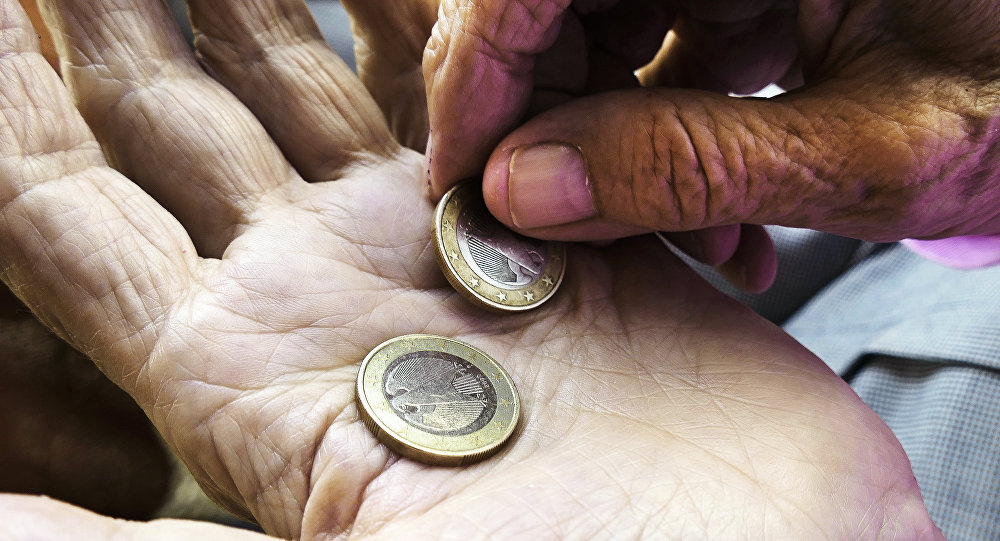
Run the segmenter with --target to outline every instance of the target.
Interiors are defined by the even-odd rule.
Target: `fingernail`
[[[717,271],[729,282],[741,291],[747,292],[747,270],[745,265],[742,261],[736,260],[730,260],[716,267]]]
[[[508,202],[513,223],[519,228],[530,229],[570,223],[594,217],[597,213],[583,157],[579,149],[575,147],[556,143],[545,143],[532,146],[518,148],[512,154],[509,166],[508,189]]]

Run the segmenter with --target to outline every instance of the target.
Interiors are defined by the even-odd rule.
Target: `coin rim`
[[[477,348],[455,339],[427,334],[410,334],[387,340],[372,349],[362,362],[358,374],[356,386],[356,400],[361,419],[378,440],[401,455],[426,463],[436,465],[460,465],[473,463],[492,455],[508,442],[518,426],[520,418],[520,398],[515,384],[509,374],[496,360]],[[409,351],[440,351],[455,354],[442,346],[438,347],[433,342],[454,344],[457,348],[466,350],[470,354],[458,356],[478,367],[494,385],[499,398],[503,393],[502,386],[506,386],[512,399],[510,420],[497,437],[492,438],[484,431],[490,428],[500,411],[499,407],[490,421],[483,428],[463,436],[443,436],[430,434],[411,427],[388,408],[388,402],[381,391],[384,381],[384,370],[372,385],[376,390],[374,400],[384,402],[383,409],[392,415],[386,415],[387,419],[380,417],[365,386],[365,378],[368,367],[393,344],[410,341]],[[481,434],[490,438],[485,444],[458,450],[442,450],[425,443],[417,442],[401,433],[400,426],[406,429],[402,431],[422,435],[427,439],[472,439],[473,434]],[[387,363],[399,357],[394,355]]]
[[[501,312],[521,312],[536,308],[551,298],[559,288],[564,278],[566,269],[566,244],[558,241],[542,241],[546,248],[546,265],[542,275],[555,276],[553,284],[535,300],[521,305],[506,304],[493,300],[486,294],[476,290],[461,278],[462,271],[456,268],[457,261],[466,272],[479,276],[472,268],[462,255],[458,255],[456,264],[451,261],[446,252],[446,244],[453,244],[457,253],[461,254],[457,241],[457,227],[454,227],[453,242],[449,242],[445,237],[443,222],[449,206],[459,191],[469,189],[476,193],[474,183],[464,183],[454,187],[444,195],[436,208],[433,229],[433,236],[435,247],[435,255],[442,270],[452,287],[466,298],[476,304],[491,310]],[[484,282],[483,286],[491,290],[520,293],[533,288],[540,280],[524,287],[515,289],[503,289]]]

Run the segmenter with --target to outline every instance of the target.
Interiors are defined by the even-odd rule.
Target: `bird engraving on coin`
[[[566,248],[563,243],[529,238],[510,230],[489,214],[477,183],[467,182],[453,188],[439,202],[434,221],[434,242],[438,262],[449,283],[460,293],[472,302],[486,309],[503,312],[517,312],[535,308],[550,299],[561,283],[566,268],[565,259]]]
[[[425,463],[439,465],[462,465],[481,460],[499,450],[513,435],[520,415],[520,400],[514,383],[500,364],[483,352],[468,344],[441,336],[414,334],[390,339],[373,349],[362,362],[357,379],[357,404],[361,420],[382,443],[402,455]]]
[[[545,250],[542,242],[524,237],[507,229],[491,217],[485,214],[486,209],[477,205],[470,205],[464,209],[459,216],[457,233],[458,243],[462,254],[475,270],[485,279],[496,286],[507,289],[513,289],[531,284],[541,276],[545,265]]]
[[[411,425],[431,433],[441,435],[462,435],[471,433],[485,426],[493,416],[497,403],[496,392],[484,373],[472,364],[452,354],[435,351],[418,351],[401,356],[391,363],[386,371],[384,391],[386,398],[395,413]]]

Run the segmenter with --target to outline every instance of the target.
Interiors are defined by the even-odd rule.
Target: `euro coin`
[[[482,460],[499,450],[514,432],[520,415],[520,401],[513,380],[498,363],[482,351],[460,341],[432,335],[415,334],[403,336],[386,341],[370,352],[363,361],[357,378],[357,403],[361,418],[377,439],[401,455],[431,465],[464,465]]]
[[[518,312],[536,308],[552,297],[561,283],[565,272],[566,249],[564,243],[531,239],[511,231],[493,217],[486,208],[478,183],[464,183],[452,189],[442,198],[436,209],[433,234],[438,262],[447,279],[456,290],[472,302],[486,309],[503,312]]]

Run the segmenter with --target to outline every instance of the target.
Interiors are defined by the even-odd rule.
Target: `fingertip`
[[[434,136],[433,131],[429,133],[425,150],[425,179],[428,192],[432,201],[438,201],[444,194],[447,190],[447,184],[444,180],[440,170],[436,165],[434,146]]]
[[[776,277],[777,271],[777,254],[770,236],[762,226],[747,224],[743,224],[740,228],[739,243],[731,259],[717,267],[717,271],[735,286],[748,293],[756,294],[762,293],[771,287]]]
[[[431,199],[437,201],[450,189],[462,179],[468,177],[457,177],[453,174],[456,169],[445,164],[448,158],[439,152],[435,152],[433,145],[433,138],[429,137],[425,154],[426,166],[426,180]]]
[[[438,137],[431,135],[428,139],[425,156],[427,183],[430,196],[434,201],[440,200],[450,189],[468,179],[481,177],[482,171],[482,161],[473,162],[463,158],[468,153],[460,153],[456,151],[465,149],[457,149],[454,140],[441,141]]]
[[[451,186],[445,181],[441,171],[435,166],[434,139],[434,133],[430,132],[427,139],[425,150],[425,177],[426,187],[430,198],[434,203],[440,200]]]
[[[767,291],[773,284],[776,278],[778,266],[776,256],[773,251],[769,254],[759,254],[757,262],[749,267],[755,270],[748,274],[744,289],[747,293],[758,294]]]

